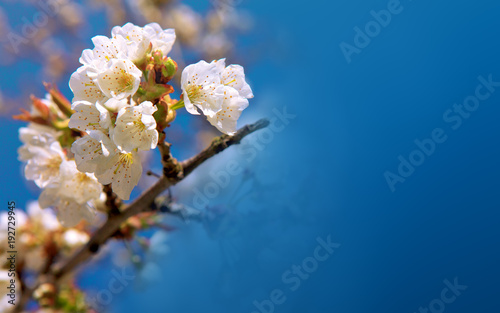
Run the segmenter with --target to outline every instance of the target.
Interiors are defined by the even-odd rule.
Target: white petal
[[[129,152],[137,148],[143,150],[155,149],[158,139],[158,133],[156,129],[156,122],[152,114],[158,109],[148,101],[142,103],[138,106],[132,107],[126,107],[121,109],[118,114],[113,135],[113,141],[125,151]]]
[[[83,137],[76,140],[73,144],[71,150],[75,156],[75,161],[78,169],[82,172],[95,172],[98,163],[103,157],[101,143],[90,136],[87,135]]]
[[[88,135],[100,142],[102,146],[102,151],[104,156],[108,157],[111,154],[116,153],[117,146],[116,148],[116,146],[107,135],[102,132],[98,131],[90,131]]]
[[[51,207],[57,202],[57,188],[45,188],[41,193],[38,200],[39,206],[43,209]]]
[[[240,116],[242,111],[248,106],[248,100],[245,98],[239,95],[238,91],[231,87],[224,87],[224,100],[222,105],[222,109],[213,117],[207,117],[208,121],[220,131],[229,135],[233,135],[236,131],[237,127],[237,121]]]
[[[224,85],[232,87],[236,89],[242,97],[247,98],[253,98],[253,94],[251,88],[245,80],[244,68],[239,65],[230,65],[222,71],[222,82]]]
[[[72,128],[87,132],[93,130],[107,130],[110,126],[111,122],[109,112],[98,103],[94,104],[86,101],[78,101],[73,104],[75,112],[71,117],[68,126]]]
[[[82,204],[99,197],[102,190],[102,186],[97,181],[93,174],[84,173],[79,171],[76,166],[75,161],[71,160],[62,163],[60,169],[60,179],[58,192],[64,197],[69,198],[80,204]]]
[[[94,103],[97,101],[103,101],[106,97],[101,91],[99,87],[95,84],[90,74],[96,75],[95,71],[92,67],[86,66],[82,66],[75,72],[71,75],[69,83],[70,89],[74,92],[73,102],[84,100]],[[72,107],[73,109],[74,105],[73,103]]]
[[[103,71],[98,74],[97,81],[98,85],[101,90],[106,96],[121,99],[134,95],[138,88],[141,80],[142,73],[129,59],[114,59],[108,62],[107,62]]]
[[[108,100],[102,105],[105,107],[109,110],[114,111],[112,112],[117,112],[121,109],[128,106],[133,106],[136,104],[135,103],[132,99],[131,104],[128,103],[128,99],[126,98],[122,99],[112,98]]]
[[[73,227],[79,223],[83,219],[92,222],[95,216],[95,210],[87,204],[79,204],[75,202],[65,199],[61,199],[56,205],[56,212],[59,222],[65,227]]]
[[[163,56],[167,56],[171,50],[175,42],[176,36],[174,29],[167,29],[163,30],[157,23],[150,23],[144,27],[144,31],[148,34],[151,41],[153,45],[153,51],[159,50],[162,51]]]
[[[80,63],[84,65],[92,65],[92,64],[94,60],[94,55],[93,51],[89,49],[86,49],[82,51],[82,54],[79,60]]]
[[[103,184],[112,184],[112,189],[122,200],[128,200],[133,189],[137,185],[142,173],[142,165],[137,153],[134,151],[130,153],[121,153],[114,155],[108,165],[108,170],[102,173],[96,173],[98,180]]]
[[[95,46],[94,50],[93,48],[94,59],[99,61],[101,63],[95,63],[94,61],[94,66],[98,67],[105,62],[122,57],[123,55],[122,50],[123,52],[124,45],[123,41],[119,38],[115,38],[111,39],[107,37],[103,36],[96,36],[91,39]]]
[[[222,97],[219,91],[222,86],[219,67],[217,62],[208,63],[204,61],[201,61],[197,63],[187,66],[184,70],[181,77],[181,87],[183,91],[183,97],[186,109],[189,113],[197,115],[197,108],[201,110],[205,115],[213,117],[221,108],[222,101]],[[219,64],[223,64],[223,60]]]
[[[131,23],[128,23],[123,26],[124,27],[116,26],[112,29],[112,36],[117,39],[122,38],[125,43],[125,47],[124,53],[131,61],[135,62],[145,57],[146,52],[150,45],[150,41],[147,35],[142,28],[135,25]]]
[[[27,163],[24,170],[25,175],[28,180],[32,180],[41,188],[43,188],[50,184],[59,180],[59,168],[65,157],[59,142],[54,142],[47,148],[38,148],[36,154]]]

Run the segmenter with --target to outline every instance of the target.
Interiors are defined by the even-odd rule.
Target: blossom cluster
[[[82,172],[78,170],[74,159],[70,158],[59,142],[62,133],[46,125],[32,122],[27,127],[19,128],[20,139],[24,145],[18,149],[19,160],[26,162],[24,173],[26,178],[32,181],[43,190],[38,201],[42,208],[57,207],[57,216],[62,225],[68,227],[74,226],[82,219],[92,220],[95,213],[93,202],[100,199],[102,191],[102,186],[93,174]],[[30,116],[35,121],[47,113],[39,111],[48,111],[53,116],[60,118],[63,114],[53,100],[50,94],[44,99],[33,99],[34,104]]]
[[[237,121],[240,116],[242,111],[248,106],[248,99],[253,97],[252,91],[245,79],[244,69],[239,65],[233,65],[225,66],[225,59],[221,59],[210,63],[203,61],[187,66],[182,73],[181,82],[181,87],[183,91],[183,96],[186,109],[189,113],[197,115],[199,109],[207,118],[210,123],[222,132],[231,135],[236,131]]]
[[[153,52],[162,58],[169,53],[175,40],[175,33],[173,29],[162,30],[157,23],[149,24],[142,28],[129,23],[121,27],[113,27],[112,37],[97,36],[93,38],[94,49],[84,50],[80,59],[82,66],[72,75],[69,83],[74,95],[72,108],[75,112],[71,117],[68,127],[89,134],[76,140],[72,147],[78,169],[83,172],[94,173],[100,183],[112,185],[112,189],[120,198],[128,200],[132,190],[137,184],[142,173],[142,167],[137,150],[150,150],[157,146],[159,136],[155,119],[152,114],[158,110],[151,101],[141,101],[144,97],[134,97],[140,87],[145,65]],[[144,96],[144,89],[140,92]]]
[[[253,97],[252,90],[246,81],[243,67],[236,65],[226,66],[225,59],[215,60],[210,63],[203,61],[185,67],[180,78],[181,96],[179,100],[171,98],[175,88],[169,84],[177,72],[177,64],[169,55],[176,39],[175,30],[163,29],[155,22],[141,27],[129,23],[112,28],[111,37],[97,36],[92,39],[94,47],[83,51],[79,60],[81,65],[71,76],[69,84],[74,96],[71,103],[53,88],[48,89],[50,94],[47,99],[33,99],[33,112],[25,112],[20,118],[31,122],[29,126],[20,130],[20,138],[25,145],[19,149],[19,159],[26,162],[25,171],[26,178],[33,181],[43,190],[39,200],[41,207],[54,207],[63,226],[74,226],[82,219],[92,220],[95,204],[103,198],[103,185],[109,185],[114,193],[122,200],[129,200],[133,189],[138,183],[143,171],[139,152],[154,149],[165,139],[165,130],[175,119],[177,110],[183,107],[193,115],[204,114],[209,123],[225,134],[231,135],[235,133],[241,112],[248,106],[248,99]]]

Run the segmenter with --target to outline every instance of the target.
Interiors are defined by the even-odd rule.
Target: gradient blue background
[[[246,70],[256,96],[249,109],[270,116],[273,108],[286,108],[297,116],[283,132],[279,133],[255,161],[256,171],[274,187],[262,186],[255,199],[242,201],[235,210],[240,218],[230,222],[234,227],[228,231],[209,236],[204,226],[194,223],[186,225],[171,219],[178,229],[169,235],[170,252],[156,261],[162,268],[161,280],[145,285],[131,284],[105,308],[113,312],[255,312],[253,301],[267,299],[274,288],[284,289],[287,300],[273,312],[415,312],[440,296],[444,278],[469,286],[453,303],[446,305],[445,312],[499,312],[500,273],[499,178],[500,92],[494,93],[455,131],[443,119],[444,112],[474,92],[480,75],[500,81],[500,2],[401,0],[403,11],[348,63],[338,46],[342,41],[353,44],[355,26],[362,28],[373,19],[369,11],[386,9],[388,1],[273,1],[251,0],[238,5],[251,11],[256,20],[254,43],[266,47],[259,62]],[[3,137],[2,166],[2,201],[15,200],[21,203],[35,197],[21,176],[20,165],[16,160],[17,129],[21,124],[4,120],[0,124]],[[449,138],[392,193],[383,175],[385,171],[397,172],[399,154],[406,158],[416,147],[413,140],[428,138],[435,127],[444,129]],[[292,293],[281,279],[283,273],[313,254],[318,236],[325,238],[329,235],[341,247]],[[81,282],[88,287],[105,286],[111,277],[110,266],[105,264],[91,269]],[[14,74],[12,69],[2,69],[0,83],[3,90],[14,89],[12,77],[30,70],[31,65],[25,61]],[[237,250],[237,262],[228,262],[228,246]],[[210,203],[214,206],[227,205],[224,195]],[[259,114],[249,113],[246,122],[257,118]],[[108,34],[103,26],[92,34]],[[13,10],[12,17],[24,14]]]

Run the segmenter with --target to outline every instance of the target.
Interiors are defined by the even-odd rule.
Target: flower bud
[[[174,121],[176,116],[176,111],[171,108],[178,101],[172,99],[168,94],[163,96],[160,100],[157,105],[158,109],[153,115],[155,118],[159,132],[163,131],[167,127],[168,127],[170,123]]]
[[[171,58],[167,58],[169,59],[164,60],[161,68],[162,78],[167,82],[171,80],[176,73],[178,68],[177,63],[173,60]]]
[[[161,64],[162,58],[163,60],[163,55],[161,50],[157,50],[152,53],[152,55],[153,61],[155,65],[160,64]]]
[[[50,112],[50,110],[47,105],[44,104],[41,99],[37,98],[33,95],[31,95],[30,98],[35,109],[40,113],[40,117],[46,120],[49,120]]]
[[[52,99],[59,109],[68,117],[70,117],[74,112],[71,108],[71,102],[58,90],[56,86],[53,85],[48,83],[44,83],[44,85],[46,89],[49,93],[51,95]]]

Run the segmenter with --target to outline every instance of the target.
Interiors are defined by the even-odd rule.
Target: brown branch
[[[244,126],[233,135],[223,135],[213,140],[212,144],[197,155],[185,161],[178,163],[176,159],[171,156],[170,151],[170,147],[168,144],[158,145],[162,155],[162,162],[164,166],[164,175],[152,186],[118,215],[112,216],[94,233],[92,237],[86,245],[65,262],[52,270],[52,274],[57,280],[70,272],[83,262],[91,257],[119,228],[121,224],[131,217],[140,213],[150,210],[152,204],[156,197],[168,188],[176,184],[189,174],[197,167],[209,158],[231,146],[239,143],[246,136],[258,130],[266,127],[270,122],[266,119],[262,119],[253,124]]]
[[[106,199],[105,204],[108,209],[108,214],[111,215],[116,215],[120,214],[120,211],[121,201],[113,191],[112,192],[111,184],[107,184],[109,185],[104,185],[104,186],[103,190],[106,195]]]
[[[239,144],[244,137],[256,131],[266,127],[269,125],[269,120],[265,119],[261,119],[253,124],[246,125],[231,136],[227,135],[223,135],[214,139],[209,147],[205,148],[202,152],[191,158],[180,163],[183,169],[184,176],[188,175],[196,168],[201,164],[216,154],[235,144]]]

